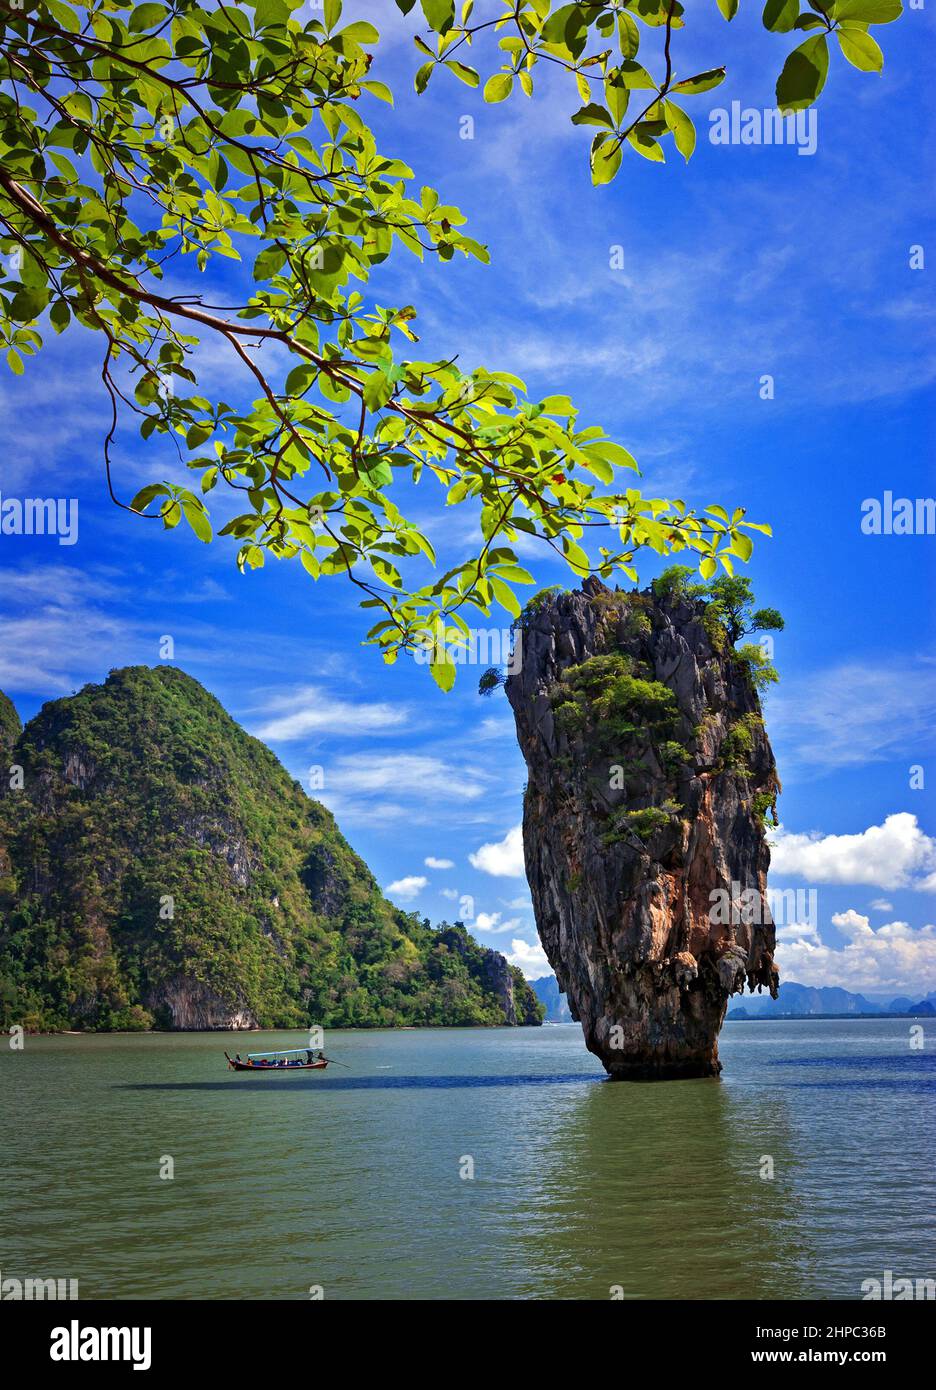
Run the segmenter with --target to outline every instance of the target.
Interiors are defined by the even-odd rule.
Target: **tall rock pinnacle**
[[[718,1037],[730,994],[765,987],[776,994],[775,931],[765,897],[769,858],[765,821],[780,785],[750,671],[703,600],[612,591],[590,578],[577,593],[546,592],[529,605],[522,620],[522,660],[505,684],[529,774],[524,807],[524,852],[539,933],[551,966],[592,1051],[615,1079],[718,1075]]]

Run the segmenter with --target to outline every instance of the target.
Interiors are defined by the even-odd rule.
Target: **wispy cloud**
[[[784,682],[770,701],[770,725],[775,745],[784,747],[782,763],[809,769],[833,770],[888,760],[903,752],[922,756],[933,747],[936,730],[936,663],[932,659],[881,653],[874,662],[846,662],[824,671],[807,671]]]
[[[269,717],[252,731],[263,741],[282,742],[294,741],[312,735],[335,733],[350,734],[373,734],[399,730],[408,723],[409,716],[405,709],[385,702],[353,702],[337,697],[318,687],[304,687],[269,698],[263,711]]]

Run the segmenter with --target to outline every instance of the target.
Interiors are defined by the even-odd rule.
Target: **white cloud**
[[[782,978],[814,987],[838,986],[857,992],[873,991],[923,997],[936,986],[936,924],[913,930],[906,922],[894,921],[874,930],[866,917],[852,909],[832,916],[832,923],[849,939],[843,948],[833,948],[823,943],[815,932],[808,938],[804,935],[798,940],[779,940],[784,933],[778,932],[777,956]]]
[[[833,914],[831,920],[833,925],[837,927],[842,934],[854,940],[873,935],[868,917],[858,913],[853,909],[848,909],[847,911]]]
[[[270,718],[253,732],[263,741],[289,741],[299,739],[311,734],[336,733],[373,734],[401,728],[408,722],[408,713],[399,706],[386,703],[357,703],[335,698],[315,687],[304,687],[298,690],[275,696],[269,701],[264,711]]]
[[[893,910],[892,903],[882,898],[875,898],[870,905],[871,909],[875,911],[885,912],[889,912]]]
[[[410,875],[394,881],[385,887],[383,891],[390,898],[404,902],[413,901],[426,886],[428,881],[424,876]]]
[[[794,923],[776,929],[776,938],[777,942],[790,941],[796,941],[806,939],[813,939],[818,942],[819,936],[817,928],[812,923]]]
[[[868,884],[888,889],[911,887],[922,889],[929,886],[930,880],[922,876],[926,870],[936,869],[936,841],[926,835],[913,814],[902,812],[887,816],[883,823],[855,834],[823,835],[819,832],[791,833],[780,827],[772,834],[771,872],[799,877],[810,883]]]
[[[437,858],[433,856],[427,856],[424,860],[425,867],[435,870],[447,870],[454,868],[454,861],[442,858]]]
[[[451,888],[444,888],[440,890],[441,895],[447,899],[452,900],[457,900],[459,896],[458,890]]]
[[[523,856],[522,833],[522,826],[518,824],[509,831],[502,841],[483,844],[478,850],[468,855],[472,866],[479,870],[498,877],[522,877],[525,872]]]
[[[502,922],[502,914],[498,912],[488,914],[483,912],[478,914],[471,926],[477,930],[495,934],[503,934],[516,931],[523,926],[519,918],[512,918]]]
[[[527,979],[535,979],[552,973],[552,969],[539,942],[533,944],[526,942],[521,939],[512,939],[511,944],[511,950],[506,957],[509,963],[520,968]]]

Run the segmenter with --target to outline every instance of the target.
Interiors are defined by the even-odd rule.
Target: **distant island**
[[[926,1017],[936,1015],[936,992],[931,992],[922,998],[915,1000],[908,996],[898,996],[886,1002],[873,1001],[861,994],[851,992],[839,987],[809,987],[790,981],[781,984],[777,999],[773,1000],[766,996],[753,996],[745,999],[743,1004],[731,1005],[727,1015],[728,1020],[821,1017],[884,1017],[889,1016]]]
[[[768,994],[747,996],[742,1004],[732,1005],[727,1012],[727,1020],[789,1019],[825,1017],[928,1017],[936,1015],[936,990],[916,1001],[906,996],[899,996],[886,1003],[880,1003],[838,987],[809,987],[793,982],[780,984],[778,998],[772,1000]],[[573,1022],[566,996],[560,992],[555,976],[547,975],[531,982],[533,990],[546,1009],[545,1020],[552,1023]]]
[[[0,760],[11,771],[0,780],[0,1028],[19,1024],[32,1031],[350,1027],[538,1025],[544,1011],[520,971],[497,952],[476,942],[461,923],[432,925],[418,913],[404,913],[387,900],[324,806],[309,797],[266,746],[246,733],[199,683],[177,668],[136,666],[113,671],[105,682],[48,704],[23,728],[11,700],[0,694]]]

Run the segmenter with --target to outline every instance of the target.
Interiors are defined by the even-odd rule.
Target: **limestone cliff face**
[[[780,785],[750,674],[701,600],[657,599],[650,593],[614,593],[590,578],[579,592],[550,595],[524,616],[522,664],[506,685],[529,775],[524,807],[525,862],[542,944],[590,1049],[616,1079],[718,1075],[718,1037],[730,995],[745,988],[777,990],[774,929],[764,895],[769,857],[764,820]]]

